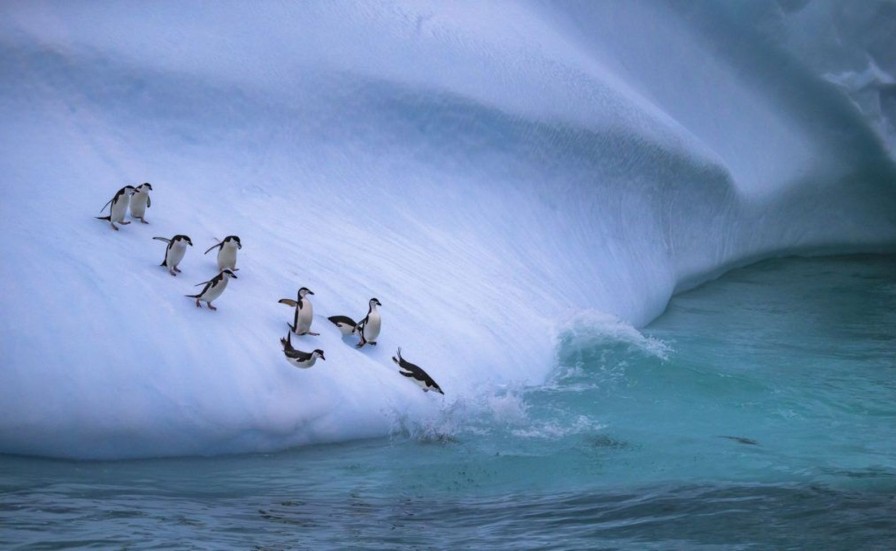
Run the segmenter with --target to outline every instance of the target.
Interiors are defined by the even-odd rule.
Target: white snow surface
[[[826,250],[882,250],[896,243],[896,195],[885,149],[842,95],[823,79],[761,72],[672,8],[654,2],[546,3],[536,2],[63,2],[13,1],[0,4],[0,175],[0,282],[0,452],[82,458],[116,458],[271,451],[312,443],[388,435],[395,430],[435,423],[446,408],[486,409],[499,390],[542,383],[554,365],[558,336],[573,318],[625,336],[660,314],[673,292],[765,255]],[[324,349],[327,359],[304,371],[287,363],[279,345],[293,310],[276,302],[303,286],[312,289],[317,337],[292,337],[297,349]],[[215,254],[201,252],[231,233],[242,238],[237,275],[211,311],[184,297],[216,273]],[[147,226],[135,221],[116,232],[95,217],[120,186],[153,183]],[[360,320],[372,296],[382,301],[383,329],[377,346],[358,350],[325,318],[340,313]],[[399,375],[390,357],[400,345],[406,359],[426,369],[447,395],[426,394]],[[176,278],[159,266],[166,247],[152,236],[193,238]],[[834,113],[810,122],[791,102],[815,97]]]

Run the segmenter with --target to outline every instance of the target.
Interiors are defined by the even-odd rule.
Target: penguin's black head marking
[[[376,298],[375,297],[370,299],[370,304],[373,305],[381,306],[381,305],[380,301]]]
[[[221,274],[236,279],[238,278],[234,272],[229,269],[226,269],[221,272]]]
[[[225,238],[221,243],[234,242],[237,244],[238,249],[242,249],[240,238],[235,235],[231,235],[226,237]]]
[[[151,184],[147,182],[145,182],[139,187],[144,187],[152,191],[153,189]]]
[[[303,287],[299,289],[298,293],[300,297],[303,296],[303,290],[305,295],[306,294],[314,295],[315,293],[306,287]]]
[[[322,360],[326,360],[325,356],[324,355],[324,351],[320,349],[315,349],[312,354],[315,353],[317,353]]]

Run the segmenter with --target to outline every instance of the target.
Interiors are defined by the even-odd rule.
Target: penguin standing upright
[[[431,390],[444,395],[444,393],[437,383],[420,367],[402,358],[401,353],[400,346],[397,351],[397,355],[391,358],[399,367],[399,373],[404,376],[412,380],[422,388],[425,393]]]
[[[151,207],[151,199],[148,191],[152,191],[152,187],[150,183],[143,183],[135,188],[135,192],[130,200],[130,207],[131,217],[139,220],[145,224],[149,224],[145,219],[146,208]]]
[[[120,229],[114,224],[117,222],[123,225],[131,224],[130,222],[123,220],[128,208],[130,197],[135,193],[136,189],[134,186],[128,185],[119,190],[102,208],[101,212],[108,206],[110,206],[110,215],[103,217],[96,217],[97,219],[109,221],[113,229],[117,231]]]
[[[230,278],[238,278],[231,270],[225,269],[210,280],[196,285],[206,285],[199,294],[193,295],[186,295],[187,297],[196,299],[196,306],[201,307],[200,301],[205,301],[209,309],[216,310],[217,308],[212,305],[212,301],[219,297],[226,288]]]
[[[209,248],[204,254],[206,254],[215,248],[219,248],[217,256],[217,265],[219,270],[229,269],[236,272],[236,262],[237,250],[242,248],[240,238],[234,235],[231,235]]]
[[[377,298],[371,298],[369,302],[369,310],[367,315],[357,325],[356,331],[360,334],[360,341],[357,345],[357,348],[361,348],[366,344],[377,345],[376,340],[380,332],[381,326],[381,317],[377,307],[382,305]]]
[[[291,343],[291,333],[288,332],[286,338],[281,338],[280,341],[283,347],[283,351],[285,356],[288,361],[297,367],[302,368],[309,368],[314,365],[318,357],[325,361],[324,351],[320,349],[316,349],[310,353],[294,349]]]
[[[191,239],[187,236],[178,234],[170,239],[162,237],[153,237],[153,239],[163,241],[167,243],[165,257],[160,265],[168,268],[169,273],[173,276],[182,271],[178,268],[179,262],[183,259],[187,245],[193,246]]]
[[[282,304],[286,304],[295,308],[293,324],[289,326],[291,330],[298,335],[307,335],[316,336],[320,334],[309,331],[313,320],[313,306],[307,296],[315,294],[306,287],[302,287],[298,291],[296,300],[284,298],[277,301]]]

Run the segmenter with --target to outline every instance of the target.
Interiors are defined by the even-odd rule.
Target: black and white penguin
[[[97,219],[109,221],[113,229],[117,231],[119,228],[114,224],[117,222],[123,225],[131,224],[130,222],[123,220],[128,208],[130,197],[135,193],[136,189],[134,186],[128,185],[119,190],[101,209],[101,213],[108,206],[110,206],[110,215],[103,217],[96,217]]]
[[[221,241],[209,248],[204,254],[206,254],[215,248],[219,248],[217,256],[217,265],[219,270],[228,269],[234,271],[236,270],[236,262],[237,250],[242,248],[239,236],[231,235],[226,237]]]
[[[420,367],[402,358],[400,346],[397,351],[397,355],[391,358],[399,367],[399,373],[404,376],[411,379],[422,388],[424,392],[434,391],[444,395],[444,393],[437,383]]]
[[[320,349],[316,349],[309,353],[295,349],[291,343],[291,333],[288,332],[286,338],[281,338],[280,341],[283,347],[283,351],[286,358],[290,363],[300,368],[309,368],[314,365],[318,357],[325,361],[324,351]]]
[[[210,280],[196,285],[206,285],[199,294],[193,295],[186,295],[187,297],[196,299],[196,306],[201,307],[200,301],[205,301],[211,310],[218,309],[212,305],[212,301],[218,298],[226,288],[230,278],[238,278],[231,270],[226,269]]]
[[[135,192],[130,200],[130,207],[131,217],[139,220],[145,224],[149,224],[145,219],[145,213],[147,208],[151,207],[151,199],[148,191],[152,191],[152,187],[150,183],[143,183],[135,188]]]
[[[298,291],[296,300],[284,298],[279,300],[279,303],[288,305],[295,308],[294,315],[294,322],[289,328],[298,335],[307,335],[316,336],[320,334],[311,332],[310,329],[313,319],[313,306],[306,295],[315,295],[312,291],[305,287],[301,287]]]
[[[187,245],[193,246],[191,239],[185,235],[175,235],[170,239],[162,237],[153,237],[153,239],[163,241],[167,243],[166,251],[161,266],[167,267],[169,272],[173,276],[182,271],[178,268],[179,262],[183,259]]]
[[[377,307],[382,305],[377,298],[371,298],[369,302],[369,310],[367,315],[357,325],[356,331],[360,334],[361,339],[356,348],[361,348],[366,344],[376,345],[376,340],[380,332],[381,326],[381,317]]]
[[[347,336],[355,333],[357,326],[356,322],[352,319],[343,315],[329,316],[328,319],[330,321],[339,328],[343,336]]]

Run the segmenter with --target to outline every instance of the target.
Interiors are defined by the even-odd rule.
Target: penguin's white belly
[[[375,342],[380,332],[381,326],[381,318],[378,312],[373,312],[369,314],[367,321],[364,325],[363,332],[364,339],[371,342]]]
[[[313,306],[307,299],[303,299],[303,307],[299,310],[296,323],[296,328],[298,333],[307,332],[310,328],[313,318]]]
[[[208,289],[206,293],[200,297],[203,300],[210,302],[214,300],[220,296],[223,292],[228,284],[229,280],[225,277],[219,284]]]
[[[170,251],[167,259],[167,263],[168,267],[177,267],[185,255],[187,244],[178,242],[173,245]]]
[[[125,196],[120,199],[112,204],[110,208],[110,212],[111,222],[123,222],[129,203],[129,199]]]
[[[295,359],[289,359],[290,363],[291,363],[297,367],[302,368],[308,368],[312,367],[315,363],[317,358],[314,355],[311,359],[303,361]]]
[[[236,266],[236,261],[237,249],[236,245],[226,244],[220,248],[217,258],[218,269],[221,270],[228,269],[235,270]]]
[[[149,197],[148,193],[135,193],[130,200],[130,209],[132,217],[142,218],[145,214]]]

